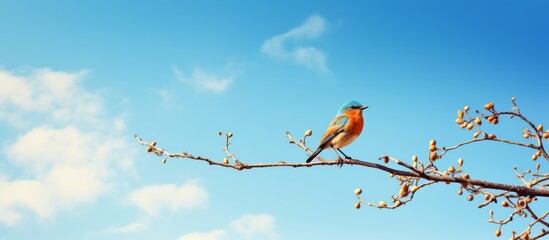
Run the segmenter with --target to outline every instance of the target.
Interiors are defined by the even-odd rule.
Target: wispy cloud
[[[221,239],[226,235],[226,231],[221,229],[218,229],[207,232],[193,232],[183,235],[178,238],[178,240],[217,240]]]
[[[219,93],[226,91],[232,83],[234,79],[234,75],[230,73],[225,73],[225,76],[220,76],[213,73],[206,72],[196,66],[192,71],[189,76],[185,74],[178,68],[174,66],[171,68],[175,75],[182,83],[190,85],[194,87],[198,90]],[[227,68],[228,64],[224,70],[226,72],[227,72]]]
[[[75,207],[93,201],[116,185],[113,180],[117,176],[114,172],[133,172],[133,152],[123,133],[125,123],[122,118],[109,116],[103,107],[103,100],[101,96],[83,88],[80,81],[87,74],[86,70],[74,73],[50,70],[46,68],[30,69],[16,73],[4,70],[0,71],[0,119],[13,127],[19,133],[12,140],[5,143],[3,149],[9,164],[20,172],[22,177],[15,178],[6,172],[0,172],[0,191],[3,196],[0,200],[0,221],[7,225],[17,225],[29,212],[42,219],[54,217],[57,212]]]
[[[273,240],[280,239],[278,232],[276,230],[275,218],[269,214],[245,214],[240,217],[232,221],[223,229],[217,229],[206,232],[193,232],[185,234],[179,237],[179,240],[217,240],[232,236],[236,239],[258,239]]]
[[[132,192],[130,196],[130,202],[136,206],[149,216],[157,216],[163,210],[177,211],[183,209],[191,209],[204,207],[208,199],[208,195],[205,189],[198,185],[197,181],[189,181],[179,186],[175,184],[151,185],[145,186]]]
[[[123,234],[141,232],[146,230],[150,228],[147,224],[140,222],[133,222],[124,226],[118,227],[111,227],[105,231],[106,233],[113,234]]]
[[[299,46],[299,45],[289,49],[285,46],[291,41],[297,42],[309,39],[318,38],[325,30],[326,26],[326,22],[324,18],[318,15],[312,15],[303,24],[286,32],[272,37],[266,40],[261,47],[261,52],[268,55],[277,60],[289,60],[295,63],[318,71],[322,73],[329,73],[330,71],[327,66],[326,61],[326,55],[320,50],[311,46]]]

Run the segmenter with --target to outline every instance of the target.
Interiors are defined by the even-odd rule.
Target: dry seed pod
[[[437,144],[436,140],[433,139],[432,141],[431,139],[429,145],[436,145]]]
[[[412,160],[413,162],[417,162],[418,158],[415,154],[413,157],[412,155]]]
[[[504,207],[509,207],[509,205],[507,201],[504,201],[500,204]]]
[[[380,201],[379,204],[380,207],[387,207],[387,205],[384,201]]]
[[[457,190],[459,191],[458,192],[457,191],[458,195],[462,195],[462,193],[463,193],[461,188]]]
[[[487,110],[490,110],[494,108],[494,104],[491,102],[486,104],[485,104],[484,108]]]
[[[457,124],[461,124],[465,121],[461,118],[456,118],[455,123]]]
[[[432,152],[437,150],[437,147],[434,145],[429,145],[429,151],[431,151]]]
[[[312,130],[308,130],[305,132],[305,136],[311,136],[312,134]]]
[[[148,152],[152,152],[153,150],[153,148],[151,147],[149,147],[145,150]]]
[[[539,124],[537,127],[537,131],[540,132],[544,131],[543,130],[543,124]]]
[[[489,134],[488,137],[490,139],[495,139],[496,137],[496,135],[494,134]]]
[[[468,201],[472,201],[474,199],[473,195],[469,195],[467,199]]]
[[[501,232],[499,228],[498,228],[496,232],[495,233],[496,237],[499,237],[501,234]]]
[[[225,164],[229,164],[229,160],[228,157],[226,157],[223,159],[223,163]]]
[[[457,161],[459,167],[462,167],[463,163],[463,159],[461,158],[460,157]]]
[[[462,111],[460,110],[458,110],[457,113],[458,118],[463,118],[463,114],[464,115]]]
[[[467,105],[465,107],[464,105],[464,110],[466,113],[469,109],[469,106]]]
[[[460,128],[465,128],[467,126],[467,122],[464,121],[460,126]]]
[[[454,173],[455,172],[455,168],[452,166],[450,166],[447,171],[451,173]]]
[[[151,145],[152,146],[156,146],[157,143],[155,141],[151,142],[150,146]]]
[[[360,209],[361,205],[360,202],[356,202],[355,204],[355,208],[358,209]]]
[[[362,193],[362,189],[361,188],[357,188],[357,190],[356,188],[354,192],[355,194],[356,195],[360,195]]]
[[[536,154],[533,154],[531,158],[533,160],[531,161],[536,161],[538,157]]]

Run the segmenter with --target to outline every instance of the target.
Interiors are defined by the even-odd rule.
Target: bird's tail
[[[323,149],[319,147],[315,152],[313,152],[306,161],[306,163],[308,163],[312,161]]]

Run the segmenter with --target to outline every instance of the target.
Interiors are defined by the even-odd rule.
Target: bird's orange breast
[[[341,148],[346,146],[353,142],[361,133],[363,129],[364,123],[361,111],[359,110],[349,110],[345,112],[345,115],[349,117],[348,123],[344,126],[344,131],[337,136],[337,137],[332,140],[332,146],[335,148]]]

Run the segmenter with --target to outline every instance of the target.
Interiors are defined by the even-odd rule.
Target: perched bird
[[[364,123],[362,115],[362,111],[368,108],[355,101],[349,101],[342,106],[334,119],[333,119],[328,128],[322,137],[319,145],[315,152],[306,160],[307,163],[311,162],[322,150],[329,148],[333,148],[341,161],[337,150],[344,155],[346,159],[351,159],[339,149],[351,144],[361,133],[363,129]]]

